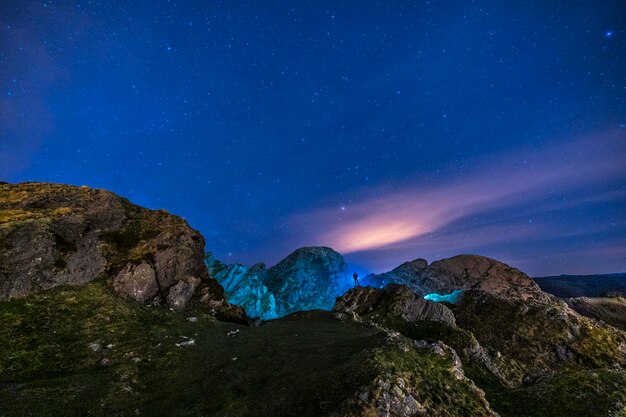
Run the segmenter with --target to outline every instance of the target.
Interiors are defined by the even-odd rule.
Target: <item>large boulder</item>
[[[113,287],[116,292],[125,294],[140,302],[145,302],[151,299],[157,295],[159,290],[155,272],[152,266],[145,261],[138,265],[128,265],[116,275],[113,281]]]
[[[350,290],[342,296],[337,298],[333,310],[338,313],[354,313],[361,315],[371,313],[382,314],[386,316],[397,317],[409,322],[424,320],[443,322],[455,326],[455,318],[453,312],[443,304],[426,300],[419,294],[404,285],[390,284],[382,289],[367,287],[357,287]]]
[[[174,285],[171,287],[167,296],[167,304],[176,311],[182,311],[195,293],[200,283],[200,279],[192,276],[187,276],[180,280]]]
[[[332,308],[335,297],[343,293],[348,288],[348,281],[346,276],[347,266],[342,255],[330,248],[324,247],[303,247],[295,251],[267,271],[267,275],[264,283],[271,292],[275,295],[279,316],[302,310],[324,309],[328,310]]]
[[[212,296],[217,300],[224,300],[224,294],[219,284],[210,278],[204,263],[204,238],[181,218],[161,210],[154,211],[137,206],[109,191],[75,186],[45,183],[22,183],[18,184],[0,184],[0,301],[27,296],[32,293],[63,285],[80,285],[101,277],[107,279],[113,290],[122,295],[140,302],[167,300],[171,307],[179,310],[185,307],[190,298],[200,287],[210,287]]]

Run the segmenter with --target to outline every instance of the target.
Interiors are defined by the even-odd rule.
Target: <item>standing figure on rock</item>
[[[355,272],[354,271],[353,278],[355,287],[360,286],[360,284],[358,278],[358,274]]]

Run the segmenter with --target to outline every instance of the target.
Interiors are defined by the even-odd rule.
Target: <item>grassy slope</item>
[[[481,416],[485,412],[466,382],[455,380],[451,373],[451,359],[415,348],[404,354],[386,344],[386,334],[356,323],[336,321],[329,312],[300,313],[256,327],[246,327],[218,322],[198,310],[187,312],[186,316],[195,315],[199,322],[188,322],[183,315],[126,301],[112,294],[102,282],[94,282],[80,288],[59,288],[24,299],[0,303],[0,416],[148,415],[153,416],[317,416],[341,409],[344,416],[353,414],[344,401],[354,398],[356,393],[374,388],[377,378],[403,374],[417,387],[418,400],[442,416],[464,415]],[[194,346],[175,346],[182,336],[194,337]],[[98,343],[102,348],[95,353],[90,347],[90,343]],[[226,334],[231,330],[240,330],[234,337]]]
[[[597,320],[601,320],[608,324],[620,329],[626,331],[626,298],[620,297],[609,298],[605,297],[591,298],[584,297],[582,298],[574,298],[566,300],[570,306],[580,314]]]

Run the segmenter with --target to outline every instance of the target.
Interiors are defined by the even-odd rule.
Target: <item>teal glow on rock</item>
[[[446,302],[454,304],[459,301],[462,296],[463,290],[458,289],[452,292],[453,293],[446,294],[430,293],[424,296],[424,299],[437,302]]]

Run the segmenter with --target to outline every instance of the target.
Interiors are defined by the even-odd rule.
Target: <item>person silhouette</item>
[[[358,274],[355,272],[354,271],[353,278],[355,287],[360,286],[359,280],[358,278]]]

